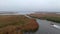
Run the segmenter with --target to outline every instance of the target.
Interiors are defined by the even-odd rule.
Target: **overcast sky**
[[[0,0],[0,11],[60,11],[60,0]]]

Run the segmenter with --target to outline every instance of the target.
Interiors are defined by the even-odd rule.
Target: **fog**
[[[18,11],[23,12],[21,11],[28,12],[28,11],[31,12],[38,11],[42,11],[55,12],[60,12],[60,0],[0,0],[0,11]]]

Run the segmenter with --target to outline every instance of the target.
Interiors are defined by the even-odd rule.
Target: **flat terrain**
[[[35,19],[30,19],[23,15],[0,15],[0,34],[25,34],[22,32],[34,31],[38,28],[38,25]]]
[[[36,19],[37,22],[39,26],[38,30],[34,33],[30,33],[33,34],[60,34],[60,24],[59,23],[46,20],[44,20]],[[32,18],[32,17],[27,16],[27,17]],[[51,24],[52,22],[53,24],[54,25]]]
[[[35,13],[28,15],[35,18],[43,19],[55,22],[60,23],[60,14],[52,13]]]

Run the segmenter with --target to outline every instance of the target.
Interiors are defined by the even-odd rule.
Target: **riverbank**
[[[45,15],[41,14],[29,14],[31,15],[27,15],[33,18],[38,18],[39,19],[51,21],[55,22],[60,23],[60,15],[56,15],[55,13],[55,15],[51,14],[43,14]]]
[[[39,26],[38,25],[38,24],[35,19],[30,19],[26,17],[23,15],[0,15],[0,34],[25,34],[22,32],[29,32],[29,31],[33,32],[37,30]]]
[[[42,18],[48,20],[48,21],[52,21],[58,23],[60,23],[60,17],[52,17],[46,16],[44,17],[39,18],[41,19]]]

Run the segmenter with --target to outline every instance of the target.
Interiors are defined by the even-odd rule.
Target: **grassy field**
[[[0,15],[0,34],[23,34],[23,32],[33,31],[37,30],[38,26],[38,25],[35,19],[30,19],[26,17],[23,15]]]
[[[16,16],[14,15],[12,16],[5,15],[5,16],[0,16],[0,28],[8,26],[8,25],[23,25],[23,24],[26,24],[29,20],[28,18],[25,17],[26,17],[21,15],[21,16],[17,16],[17,15]],[[25,19],[25,20],[22,19]],[[26,21],[25,21],[26,20]]]
[[[44,19],[55,22],[60,23],[60,14],[30,14],[29,16],[33,17],[34,18]]]
[[[58,23],[60,23],[60,17],[54,17],[50,16],[52,17],[46,16],[41,18],[51,21]]]

